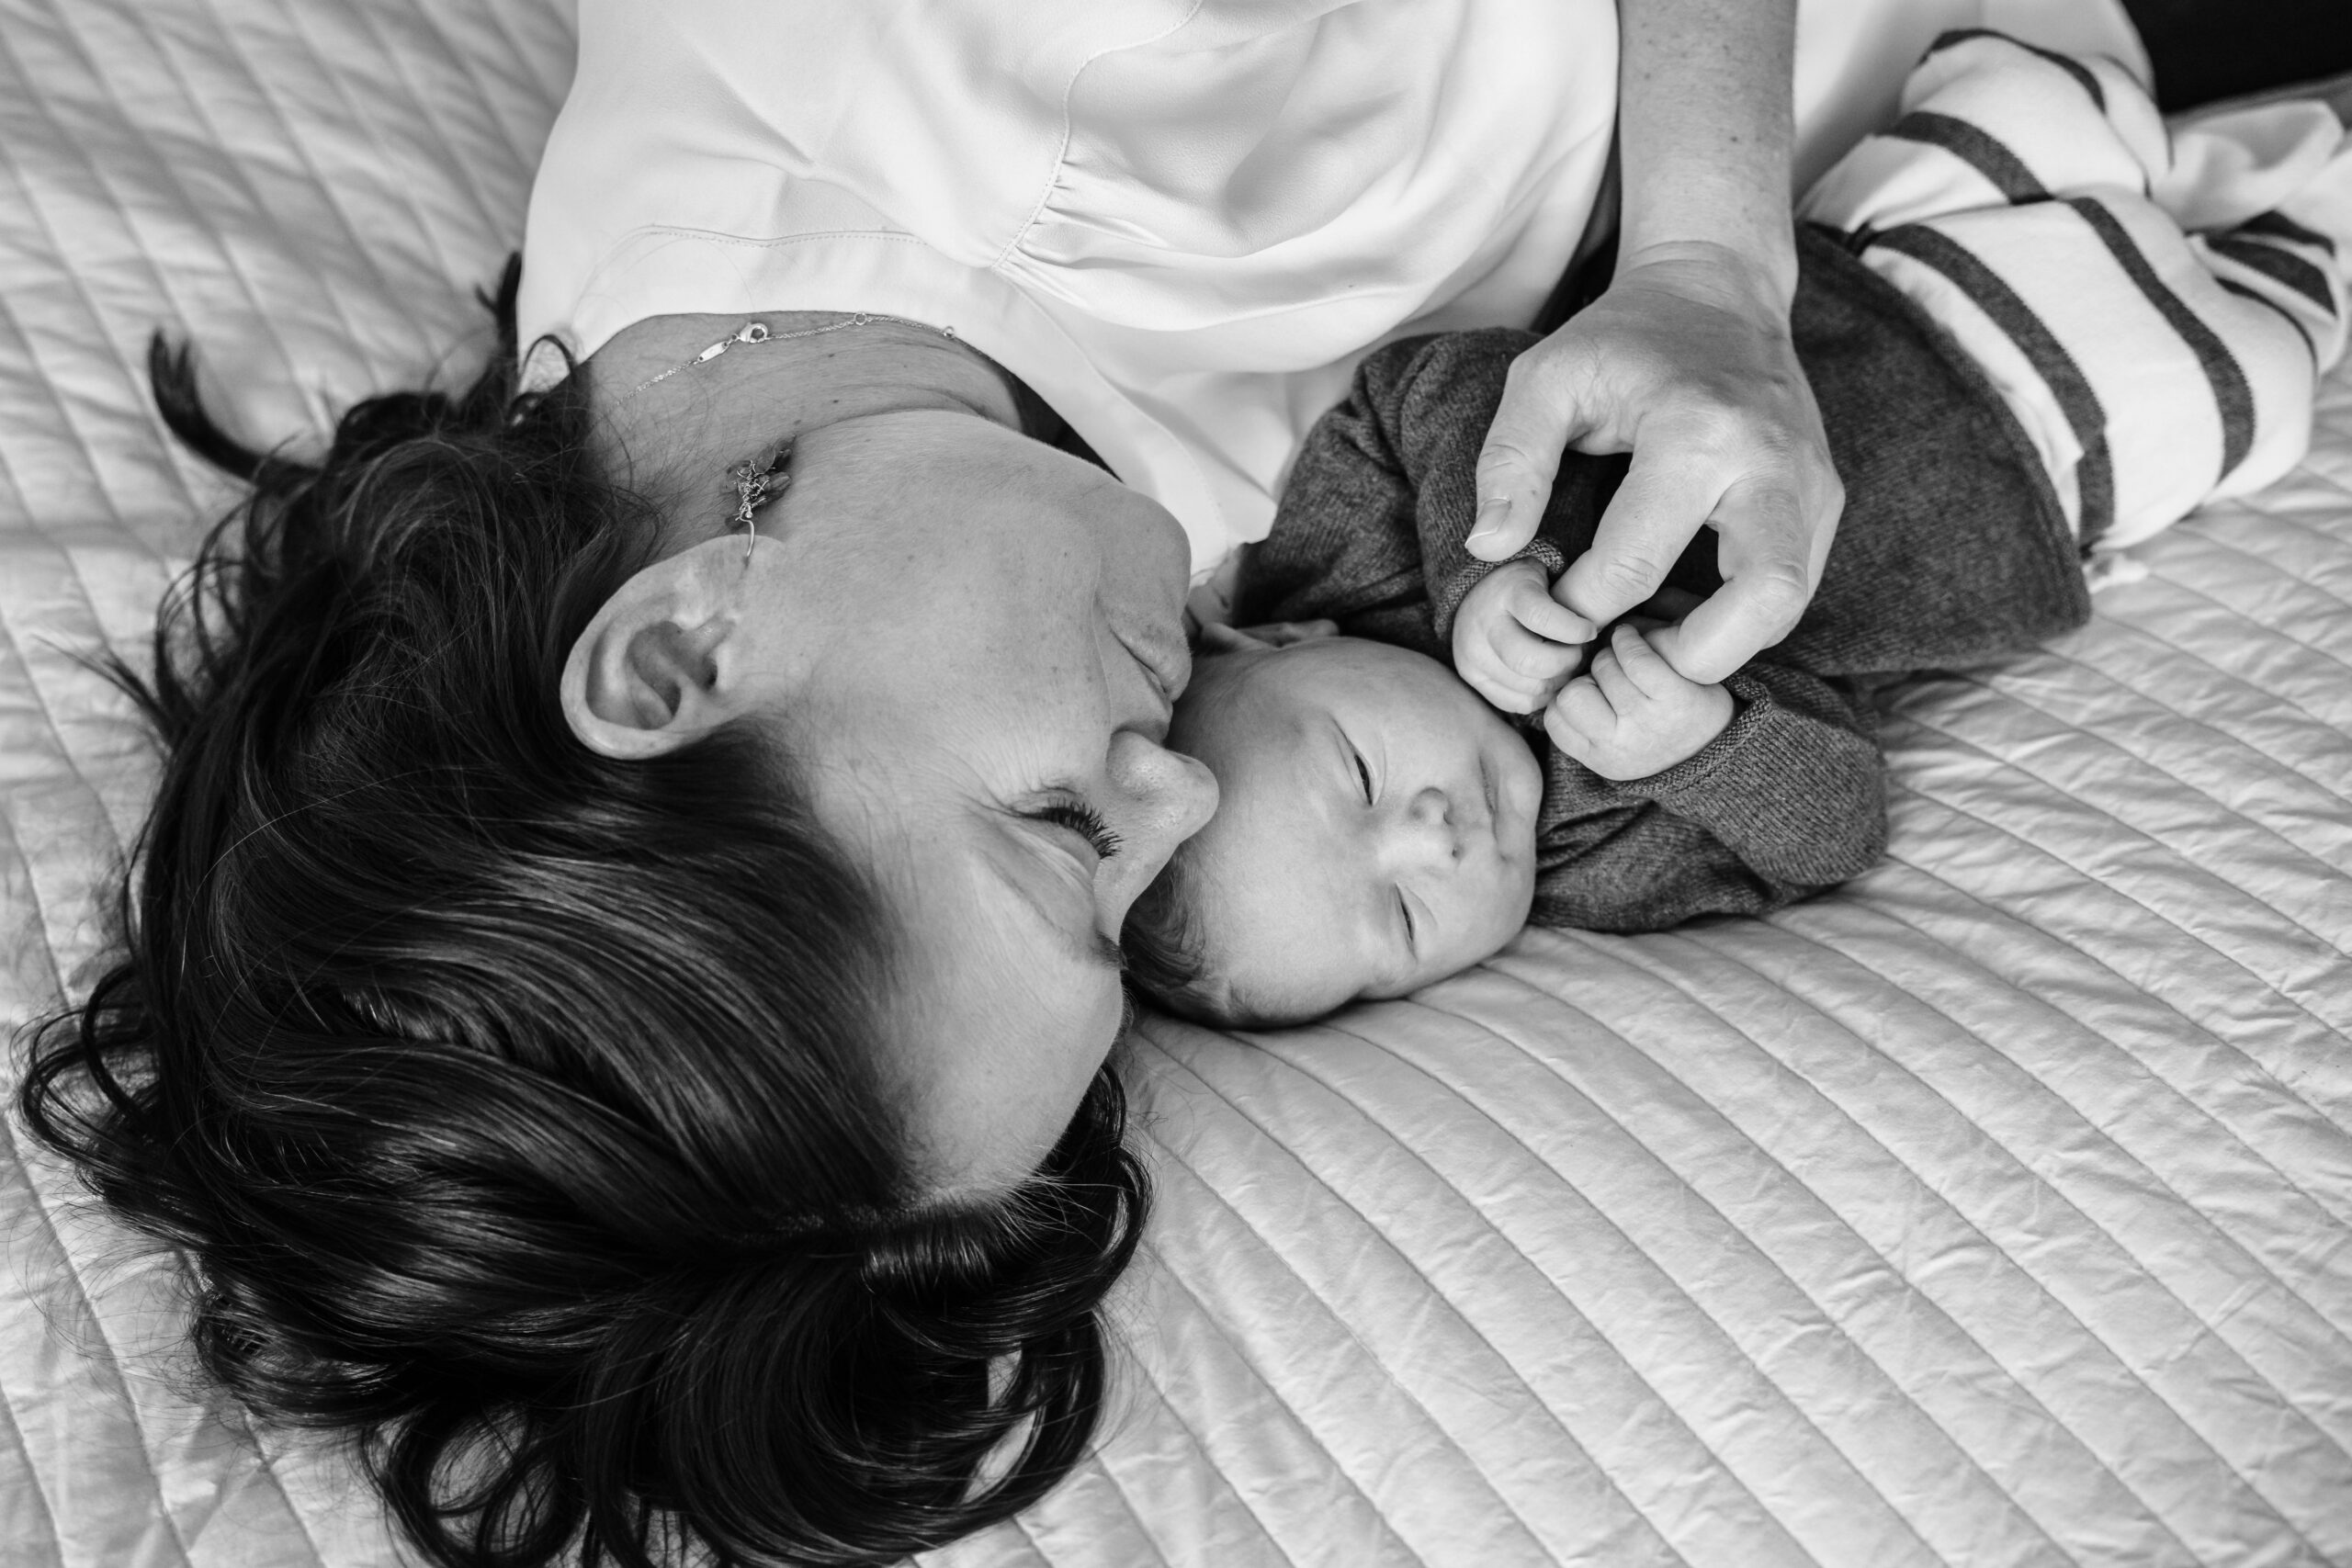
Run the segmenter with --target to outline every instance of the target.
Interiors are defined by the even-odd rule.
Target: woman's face
[[[778,686],[789,748],[808,769],[819,813],[873,866],[909,937],[892,1072],[910,1106],[928,1178],[944,1190],[1001,1187],[1028,1174],[1051,1148],[1122,1030],[1125,1006],[1116,940],[1130,904],[1216,807],[1216,787],[1205,767],[1160,745],[1191,664],[1181,621],[1189,552],[1168,512],[1091,466],[978,417],[922,410],[869,416],[813,431],[799,441],[786,496],[763,513],[743,603],[745,629]]]

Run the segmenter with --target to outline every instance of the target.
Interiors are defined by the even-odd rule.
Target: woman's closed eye
[[[1418,955],[1418,929],[1408,897],[1400,886],[1395,891],[1396,902],[1401,919],[1406,945],[1408,951]]]
[[[1025,814],[1034,819],[1046,822],[1072,832],[1085,840],[1099,859],[1107,860],[1116,857],[1123,842],[1117,833],[1110,829],[1099,812],[1082,801],[1067,800],[1049,803]]]
[[[1362,753],[1351,747],[1351,752],[1359,779],[1366,806],[1374,805],[1375,798],[1375,789],[1368,764]]]

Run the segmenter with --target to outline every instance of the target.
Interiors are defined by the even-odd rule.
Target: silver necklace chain
[[[709,344],[691,357],[633,387],[628,395],[633,397],[678,374],[717,359],[735,346],[791,342],[884,321],[921,328],[953,342],[957,340],[954,326],[937,327],[888,314],[858,311],[843,321],[778,335],[761,321],[746,320],[729,335]],[[747,535],[744,565],[748,568],[757,539],[756,513],[788,486],[792,443],[786,440],[763,457],[741,460],[726,470],[727,488],[733,491],[737,506],[729,522]]]
[[[693,356],[633,387],[628,394],[633,397],[673,377],[719,357],[738,344],[754,345],[794,341],[848,330],[877,322],[890,322],[916,327],[956,342],[956,334],[955,327],[934,328],[926,323],[883,313],[856,312],[845,320],[789,333],[775,334],[763,321],[746,320],[732,333],[705,347]]]

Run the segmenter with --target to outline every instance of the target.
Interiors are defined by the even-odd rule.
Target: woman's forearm
[[[1767,296],[1784,311],[1794,289],[1796,267],[1791,217],[1792,89],[1795,0],[1619,0],[1622,36],[1619,121],[1623,198],[1620,267],[1662,254],[1715,247],[1751,265]]]

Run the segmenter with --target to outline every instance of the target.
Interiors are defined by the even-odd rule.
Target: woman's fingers
[[[1518,550],[1533,533],[1564,446],[1634,453],[1626,478],[1600,520],[1592,547],[1560,578],[1553,595],[1596,625],[1607,624],[1651,597],[1700,527],[1712,525],[1725,586],[1654,644],[1663,658],[1690,682],[1713,684],[1792,629],[1818,578],[1843,501],[1815,401],[1787,330],[1785,307],[1734,260],[1709,247],[1659,246],[1649,256],[1625,259],[1608,293],[1514,362],[1478,472],[1483,522],[1473,552],[1491,559]]]
[[[1573,360],[1576,351],[1556,334],[1514,360],[1475,470],[1478,511],[1464,547],[1476,558],[1498,562],[1519,553],[1534,536],[1558,470],[1563,450],[1588,428],[1578,415],[1578,400],[1567,393],[1564,361]]]
[[[1690,609],[1677,626],[1659,636],[1657,649],[1687,679],[1702,684],[1718,683],[1761,650],[1782,639],[1797,624],[1819,579],[1843,502],[1843,489],[1831,471],[1817,488],[1827,491],[1826,516],[1808,515],[1794,476],[1770,476],[1744,482],[1726,493],[1716,513],[1723,587]]]
[[[1591,547],[1568,567],[1555,588],[1555,596],[1599,625],[1610,622],[1651,597],[1724,492],[1717,463],[1693,459],[1691,439],[1675,440],[1672,423],[1663,423],[1636,448],[1625,478],[1601,514]]]

